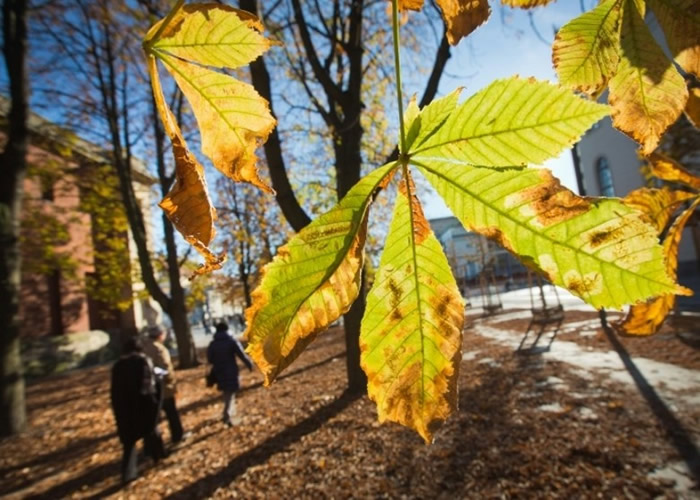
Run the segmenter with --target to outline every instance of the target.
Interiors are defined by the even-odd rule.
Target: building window
[[[596,170],[601,196],[615,196],[615,192],[612,174],[608,161],[605,157],[600,157],[596,162]]]
[[[54,201],[54,181],[51,177],[47,176],[40,176],[41,199],[45,201]]]

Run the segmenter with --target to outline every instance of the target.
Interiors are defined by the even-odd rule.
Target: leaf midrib
[[[341,259],[328,268],[327,272],[322,280],[320,281],[321,285],[315,288],[301,300],[285,324],[283,332],[280,336],[280,346],[285,344],[289,331],[289,326],[295,318],[300,308],[318,291],[320,287],[330,279],[347,257],[347,252],[356,240],[359,229],[365,221],[366,212],[368,207],[371,202],[371,194],[376,190],[378,185],[396,168],[396,162],[393,167],[388,169],[386,173],[380,177],[372,187],[364,201],[361,209],[362,214],[358,223],[352,230],[345,234],[352,234],[352,238]]]
[[[600,110],[594,110],[580,114],[573,115],[553,120],[542,122],[538,122],[537,124],[511,128],[510,129],[473,135],[449,140],[420,149],[408,153],[411,158],[415,155],[428,151],[452,144],[502,135],[502,134],[513,133],[525,130],[530,130],[545,126],[557,124],[561,122],[567,122],[572,119],[586,118],[590,116],[599,114]]]

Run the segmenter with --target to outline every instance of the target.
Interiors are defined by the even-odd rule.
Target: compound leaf
[[[268,192],[272,191],[260,178],[257,172],[255,150],[259,143],[265,140],[275,125],[266,101],[255,92],[252,87],[228,76],[208,69],[204,66],[236,68],[252,61],[269,48],[270,42],[263,37],[261,23],[251,14],[224,6],[209,4],[192,4],[173,11],[164,19],[155,24],[145,36],[143,47],[147,55],[154,96],[161,120],[172,143],[175,160],[175,183],[160,205],[168,217],[189,243],[205,257],[207,263],[195,272],[199,274],[221,267],[226,256],[218,257],[207,247],[214,235],[214,222],[216,214],[208,194],[203,168],[188,148],[174,117],[164,99],[155,59],[160,59],[174,77],[193,109],[201,132],[203,152],[212,159],[215,166],[231,178],[257,185]]]
[[[688,97],[688,92],[683,78],[663,53],[651,34],[635,1],[627,0],[624,6],[621,33],[621,58],[616,75],[609,82],[610,91],[609,102],[612,107],[613,125],[634,139],[642,145],[642,152],[646,155],[651,154],[658,144],[660,137],[670,125],[674,123],[684,108]]]
[[[625,318],[616,326],[627,334],[634,335],[651,335],[657,332],[674,306],[675,294],[666,294],[644,303],[631,306]],[[677,270],[677,264],[678,250],[684,227],[700,203],[700,197],[674,221],[664,240],[663,245],[667,260],[667,271],[670,276],[675,279]]]
[[[289,365],[318,334],[347,311],[359,293],[368,211],[374,191],[387,183],[396,165],[388,164],[375,170],[358,182],[333,209],[314,220],[280,249],[272,262],[265,266],[262,282],[252,294],[253,304],[246,312],[248,327],[245,334],[249,344],[247,350],[265,377],[265,384],[269,385],[285,367]]]
[[[561,28],[555,38],[552,57],[559,79],[562,84],[588,94],[595,94],[603,89],[616,70],[619,60],[619,28],[621,8],[619,0],[606,0],[590,11],[572,20]]]
[[[367,298],[367,309],[362,322],[360,341],[362,367],[368,377],[368,391],[370,398],[376,402],[380,421],[391,420],[413,428],[427,441],[431,442],[434,429],[457,407],[456,382],[460,360],[464,305],[447,260],[439,242],[431,230],[415,195],[415,188],[407,169],[398,190],[394,212],[377,276]]]
[[[596,199],[582,198],[561,186],[548,170],[528,168],[487,169],[464,165],[457,165],[449,160],[433,160],[416,164],[465,227],[494,239],[521,259],[524,263],[540,270],[554,283],[565,287],[596,308],[609,307],[617,308],[655,296],[680,290],[667,274],[662,249],[658,242],[655,228],[642,220],[638,211],[627,206],[619,199]]]
[[[576,96],[570,90],[547,83],[513,77],[496,81],[477,93],[455,109],[436,131],[430,131],[425,141],[409,149],[409,154],[422,161],[429,161],[431,157],[450,158],[453,162],[493,167],[533,164],[538,164],[558,155],[561,151],[573,144],[591,125],[607,114],[607,107]]]

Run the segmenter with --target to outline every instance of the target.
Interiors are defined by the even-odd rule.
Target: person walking
[[[116,422],[118,435],[123,447],[121,468],[123,483],[132,482],[138,475],[136,442],[143,438],[145,452],[156,462],[167,455],[164,448],[163,443],[157,424],[158,415],[160,408],[160,390],[154,374],[151,360],[144,354],[140,340],[132,336],[124,344],[122,357],[112,366],[110,394],[112,407]]]
[[[176,445],[190,435],[184,433],[175,398],[177,390],[174,369],[169,351],[164,344],[166,337],[166,330],[161,326],[153,326],[148,329],[148,338],[144,343],[144,352],[151,360],[154,366],[160,369],[163,393],[162,398],[162,408],[166,415],[170,431],[172,445]]]
[[[239,388],[239,370],[236,360],[237,356],[252,372],[252,363],[246,355],[237,340],[228,334],[228,326],[225,322],[221,322],[216,325],[214,337],[207,349],[207,358],[212,367],[213,378],[218,388],[223,394],[224,407],[223,412],[223,422],[229,427],[233,426],[236,412],[235,395]]]

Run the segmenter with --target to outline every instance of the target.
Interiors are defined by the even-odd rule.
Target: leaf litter
[[[244,371],[238,401],[240,424],[230,430],[219,422],[221,405],[219,393],[204,386],[205,366],[178,372],[178,403],[184,425],[194,435],[157,466],[140,456],[141,477],[122,490],[119,484],[120,449],[109,404],[109,366],[96,367],[31,383],[27,390],[30,427],[26,434],[0,442],[0,495],[6,498],[456,498],[514,497],[559,498],[580,495],[625,498],[688,498],[698,493],[684,478],[677,453],[641,396],[631,387],[594,370],[587,377],[569,365],[549,357],[516,355],[511,348],[480,335],[481,326],[524,330],[527,318],[499,324],[496,317],[476,322],[465,331],[465,355],[461,364],[459,409],[436,434],[434,444],[427,447],[416,433],[395,424],[378,424],[371,400],[342,395],[345,379],[344,338],[340,327],[323,334],[270,389],[263,388],[261,374]],[[676,335],[666,325],[659,336],[624,340],[633,355],[675,362],[696,372],[700,369],[696,340]],[[595,313],[572,312],[565,321],[576,326],[561,335],[587,349],[603,352],[611,349],[596,337],[577,337],[574,330],[594,318]],[[672,410],[698,442],[699,407],[677,405]],[[160,423],[167,443],[167,425]]]

